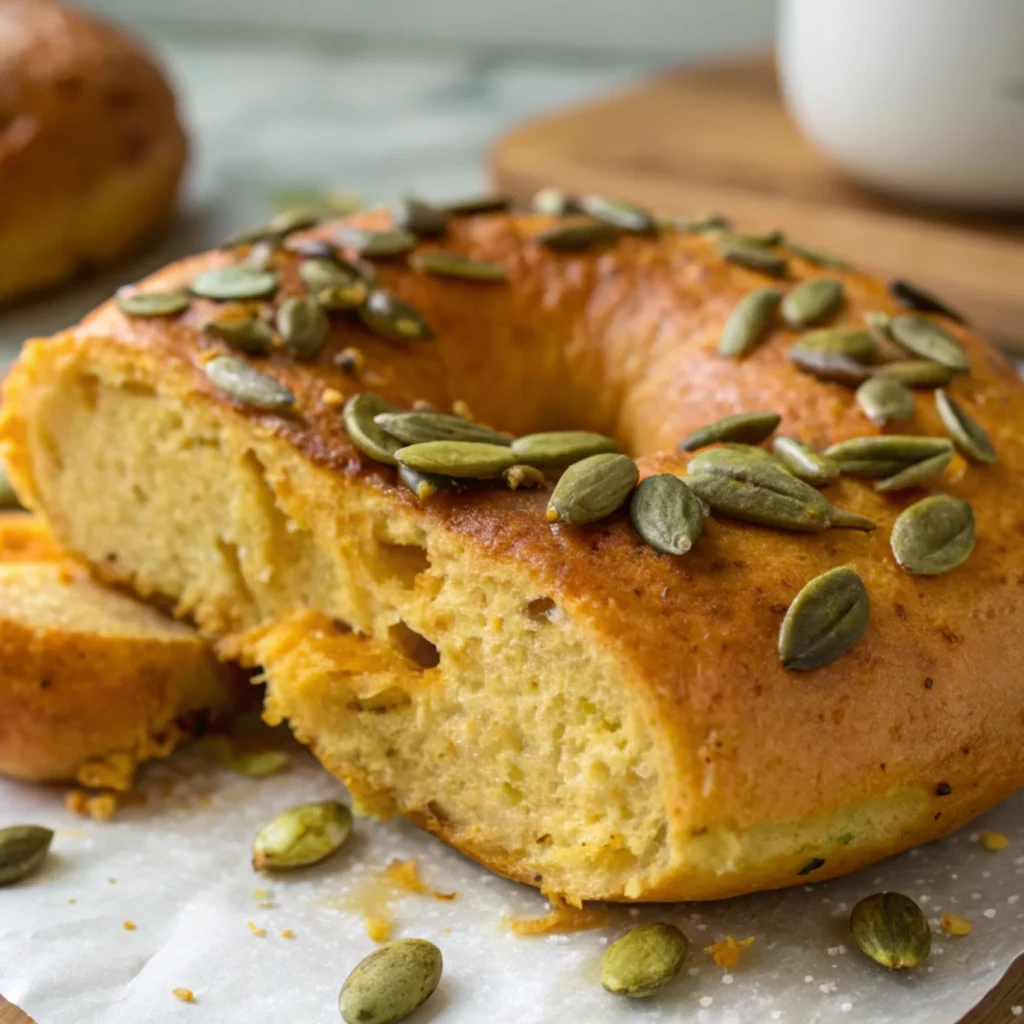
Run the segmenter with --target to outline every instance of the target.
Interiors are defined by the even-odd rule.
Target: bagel
[[[1022,387],[1005,358],[916,289],[901,290],[779,236],[742,238],[706,225],[670,224],[590,201],[598,220],[481,211],[419,218],[415,246],[381,210],[287,235],[280,227],[169,266],[52,339],[29,342],[5,384],[0,438],[20,498],[103,577],[172,603],[228,656],[265,669],[268,720],[284,719],[367,810],[400,813],[497,872],[575,900],[703,900],[832,877],[952,830],[1010,793],[1024,778],[1018,742],[1024,707],[1015,654],[1023,620],[1024,512],[1015,487],[1024,464]],[[721,416],[774,411],[781,431],[817,448],[884,433],[947,436],[931,390],[918,390],[912,417],[883,429],[868,419],[852,387],[808,373],[789,351],[806,332],[786,326],[777,309],[762,317],[760,344],[741,356],[721,354],[735,343],[735,311],[755,291],[825,277],[841,283],[841,303],[815,315],[829,326],[863,327],[867,313],[885,338],[875,360],[896,354],[883,313],[937,326],[970,366],[948,384],[949,393],[989,432],[999,459],[976,465],[938,443],[948,466],[926,487],[885,493],[847,472],[826,486],[826,517],[870,518],[875,530],[769,528],[712,511],[688,554],[664,554],[640,537],[624,507],[586,526],[551,521],[553,470],[539,487],[425,485],[364,453],[344,426],[351,396],[371,392],[397,409],[451,409],[513,435],[580,429],[613,436],[643,476],[686,475],[694,455],[677,443]],[[777,649],[787,610],[809,582],[841,565],[856,572],[870,601],[870,617],[846,652],[810,672],[785,667]],[[893,524],[905,509],[933,492],[969,502],[977,539],[971,554],[937,576],[908,572],[891,551]],[[331,312],[329,332],[309,309],[297,332],[295,298],[313,287],[328,306],[362,303],[357,314]],[[236,357],[261,371],[254,384],[222,372],[228,339],[269,353]],[[865,378],[878,369],[843,355],[838,370]],[[309,265],[338,254],[349,269]],[[208,295],[251,296],[226,308]],[[442,251],[478,261],[461,267]],[[287,345],[266,325],[273,314]]]
[[[92,15],[45,0],[1,0],[0,11],[0,304],[29,292],[56,285],[80,271],[115,261],[156,233],[170,218],[186,156],[186,140],[176,112],[174,95],[154,60],[136,41]]]

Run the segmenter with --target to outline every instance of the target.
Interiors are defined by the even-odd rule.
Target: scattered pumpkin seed
[[[936,575],[950,571],[963,563],[972,551],[975,543],[975,523],[971,506],[965,501],[946,495],[934,495],[922,499],[902,511],[894,523],[890,540],[892,551],[899,565],[915,574]]]
[[[765,249],[750,246],[728,245],[721,248],[721,254],[725,261],[765,275],[776,277],[783,277],[787,276],[788,265],[785,258]]]
[[[781,310],[783,318],[790,327],[797,329],[822,321],[832,315],[843,301],[843,285],[839,280],[828,278],[817,278],[802,282],[790,291],[782,301]]]
[[[403,197],[392,207],[392,218],[395,227],[410,233],[419,238],[435,238],[445,235],[448,225],[448,216],[443,210],[422,200],[412,197]]]
[[[539,190],[533,198],[532,208],[536,213],[554,216],[563,216],[570,213],[579,213],[581,208],[578,200],[562,190],[557,188],[550,187]]]
[[[114,302],[120,310],[127,315],[141,317],[160,317],[176,315],[189,307],[191,301],[189,295],[183,291],[153,291],[151,292],[137,292],[115,296]]]
[[[47,855],[54,834],[52,830],[37,825],[15,825],[0,829],[0,886],[19,881],[34,873],[41,866]]]
[[[941,314],[954,321],[961,324],[966,324],[965,318],[929,292],[905,280],[899,279],[892,279],[886,284],[890,294],[901,306],[921,312],[929,312]]]
[[[539,469],[527,464],[517,463],[503,473],[503,477],[508,488],[512,490],[545,486],[547,482],[543,472]]]
[[[334,258],[326,257],[317,257],[302,260],[299,265],[298,272],[300,279],[311,292],[316,293],[324,289],[351,284],[359,278],[351,271],[344,269]]]
[[[769,452],[755,445],[732,442],[727,442],[719,446],[705,448],[697,453],[688,464],[687,471],[694,474],[717,471],[717,466],[723,458],[731,464],[739,458],[746,458],[761,462],[788,472],[785,466]]]
[[[833,505],[831,512],[831,528],[840,528],[855,529],[870,532],[877,528],[877,524],[869,518]]]
[[[394,454],[397,461],[421,472],[442,474],[458,478],[491,479],[499,476],[518,461],[516,457],[507,446],[488,443],[465,441],[430,441],[399,448]]]
[[[756,444],[770,436],[781,422],[781,416],[775,412],[758,411],[727,416],[697,429],[679,442],[678,448],[683,451],[693,451],[717,442],[733,441],[751,444]]]
[[[850,459],[837,459],[842,474],[862,478],[878,478],[887,477],[900,472],[907,468],[908,463],[904,461],[891,459]]]
[[[840,327],[818,329],[801,334],[796,345],[803,350],[844,356],[859,363],[872,363],[878,356],[878,343],[870,331],[858,328]]]
[[[512,200],[510,196],[503,194],[486,194],[478,196],[473,196],[440,204],[442,210],[454,216],[466,216],[505,212],[509,211],[512,206]]]
[[[502,282],[507,280],[507,272],[501,264],[471,258],[460,253],[435,250],[417,252],[410,260],[415,269],[438,276],[457,278],[467,280],[489,282]]]
[[[442,952],[432,943],[424,939],[408,938],[390,943],[372,952],[359,963],[346,978],[339,995],[339,1010],[346,1024],[396,1024],[410,1015],[429,998],[439,983],[443,968]]]
[[[808,349],[799,344],[790,348],[787,353],[790,360],[801,370],[819,379],[853,387],[859,384],[871,376],[871,369],[843,354]]]
[[[294,405],[295,397],[292,391],[272,377],[255,368],[243,358],[229,355],[220,355],[204,363],[203,370],[212,383],[239,403],[264,411],[285,411]]]
[[[348,283],[325,287],[315,293],[316,300],[323,309],[330,312],[354,310],[360,308],[365,302],[369,294],[369,287],[366,282],[360,279]]]
[[[850,650],[862,637],[867,627],[870,613],[870,601],[863,581],[853,569],[843,566],[832,569],[813,579],[804,586],[790,605],[780,628],[778,650],[784,668],[805,671],[817,669],[837,659]]]
[[[839,465],[831,458],[822,454],[812,447],[792,437],[778,435],[772,439],[772,449],[777,458],[797,477],[815,486],[822,486],[836,479],[840,472]]]
[[[946,438],[912,435],[891,434],[850,438],[832,445],[824,453],[842,462],[846,460],[890,460],[907,464],[914,463],[952,449],[952,443]]]
[[[306,296],[293,296],[284,300],[277,309],[275,324],[283,345],[288,352],[298,360],[311,360],[316,358],[322,350],[328,338],[330,326],[327,318],[316,299]]]
[[[398,464],[398,479],[415,494],[420,501],[424,501],[443,490],[454,490],[465,489],[466,481],[439,474],[423,473],[413,470],[406,466]]]
[[[548,522],[579,524],[591,523],[610,516],[625,503],[638,483],[639,471],[635,463],[625,455],[614,453],[602,453],[587,457],[569,466],[558,481],[551,495],[547,508],[546,517]]]
[[[734,246],[744,248],[756,248],[767,249],[775,247],[782,243],[784,237],[781,231],[774,229],[763,231],[749,231],[739,232],[729,229],[717,234],[716,241],[720,249]]]
[[[345,227],[336,232],[335,237],[339,244],[354,251],[361,257],[378,260],[395,258],[407,254],[416,247],[416,237],[409,232],[397,228],[381,230],[371,230],[349,227]]]
[[[386,432],[374,420],[378,414],[393,411],[393,405],[372,392],[361,392],[350,397],[344,407],[342,415],[343,423],[351,441],[359,450],[377,462],[393,465],[397,463],[395,454],[404,444]]]
[[[751,292],[738,302],[724,325],[718,344],[718,353],[723,356],[740,357],[748,355],[760,345],[768,332],[772,315],[783,294],[776,288],[762,288]]]
[[[283,770],[290,765],[290,756],[286,751],[277,749],[268,749],[260,751],[246,751],[236,752],[230,755],[227,761],[228,766],[233,770],[241,774],[256,778],[265,777]]]
[[[996,462],[996,453],[986,430],[972,417],[963,408],[955,399],[940,387],[935,393],[936,408],[943,423],[958,448],[971,460],[986,463]]]
[[[969,357],[958,339],[940,326],[927,318],[916,314],[908,314],[892,318],[890,329],[893,340],[904,349],[914,355],[940,364],[956,372],[963,372],[970,369]]]
[[[916,403],[913,393],[905,384],[892,378],[882,377],[873,377],[861,383],[856,392],[856,398],[866,417],[877,426],[909,419],[914,415]]]
[[[11,482],[5,466],[0,461],[0,509],[7,511],[21,509],[22,506],[15,490]]]
[[[538,241],[547,248],[556,252],[580,252],[611,243],[618,237],[618,232],[611,225],[597,221],[577,221],[549,228],[536,236]]]
[[[789,473],[788,467],[772,453],[758,445],[731,441],[721,443],[721,447],[726,449],[744,454],[751,458],[766,462]],[[690,462],[698,462],[702,456],[707,454],[708,448],[696,456]]]
[[[434,339],[434,333],[427,322],[416,308],[393,293],[380,289],[370,292],[363,306],[359,308],[359,314],[362,321],[371,331],[389,340],[406,341],[428,341]]]
[[[234,264],[211,269],[199,274],[190,286],[190,291],[194,295],[218,301],[225,301],[260,298],[272,295],[278,290],[279,282],[275,272],[264,270],[259,270],[239,264]]]
[[[875,490],[882,493],[892,493],[925,485],[941,474],[949,464],[954,454],[952,447],[945,451],[912,464],[875,484]]]
[[[655,219],[649,211],[637,205],[599,195],[584,195],[579,201],[580,206],[584,212],[597,220],[621,230],[637,233],[650,233],[656,229]]]
[[[953,370],[936,362],[921,360],[904,360],[887,363],[875,369],[874,376],[900,381],[909,387],[937,387],[949,383],[955,375]]]
[[[255,270],[264,271],[273,269],[275,262],[275,256],[278,251],[274,242],[267,240],[253,243],[246,255],[239,261],[241,265]]]
[[[794,254],[800,258],[819,267],[842,270],[852,270],[851,263],[824,249],[798,244],[788,240],[785,245]]]
[[[604,435],[583,431],[559,431],[525,435],[512,440],[511,449],[519,461],[539,468],[561,468],[595,454],[618,452],[618,445],[614,440]]]
[[[914,901],[902,894],[883,892],[862,899],[854,907],[851,914],[850,925],[854,940],[861,951],[881,965],[890,969],[916,968],[927,959],[931,948],[931,930],[925,915]]]
[[[256,871],[288,870],[317,863],[336,851],[344,844],[351,830],[352,814],[346,806],[335,800],[294,806],[281,813],[259,831],[253,844],[251,860]]]
[[[679,477],[671,474],[663,474],[647,477],[637,486],[630,501],[630,517],[636,531],[646,542],[657,550],[667,554],[682,555],[688,552],[699,537],[703,528],[703,509],[700,501]]]
[[[659,221],[659,226],[666,230],[670,230],[682,234],[706,234],[719,231],[728,231],[731,227],[731,223],[728,218],[717,214],[708,214],[688,217],[664,218]]]
[[[320,238],[314,239],[305,239],[288,246],[289,250],[299,255],[313,259],[325,259],[333,261],[337,258],[337,249],[329,240]]]
[[[222,316],[203,323],[203,331],[223,341],[233,348],[252,355],[264,355],[271,350],[275,341],[273,332],[267,323],[258,317],[248,316]]]
[[[610,944],[601,958],[601,985],[609,992],[632,998],[647,998],[662,989],[678,975],[688,951],[688,939],[678,928],[670,924],[657,923],[634,927]]]
[[[373,421],[389,434],[408,445],[434,441],[471,441],[508,446],[511,439],[496,431],[458,416],[429,411],[397,412],[388,411],[377,414]]]
[[[260,243],[265,241],[278,242],[294,232],[313,226],[319,222],[319,216],[307,209],[287,209],[272,217],[270,221],[235,233],[224,240],[221,244],[220,248],[232,248]]]

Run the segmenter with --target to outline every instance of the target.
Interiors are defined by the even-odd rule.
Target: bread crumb
[[[963,936],[969,934],[973,929],[973,924],[967,919],[952,913],[946,913],[941,916],[940,921],[941,928],[946,934],[954,936]]]
[[[997,851],[1004,849],[1009,845],[1009,841],[1007,837],[1001,833],[993,831],[984,830],[978,833],[978,841],[986,850]]]
[[[545,893],[552,909],[542,917],[530,919],[511,919],[506,922],[511,932],[518,937],[531,937],[558,934],[567,934],[601,927],[609,921],[610,915],[606,910],[572,906],[555,893]]]
[[[725,969],[732,969],[738,964],[740,957],[740,950],[753,944],[755,940],[753,936],[742,940],[737,940],[729,934],[724,940],[716,942],[705,948],[705,952],[711,955],[713,960],[716,965]]]
[[[345,399],[342,393],[334,388],[328,387],[323,390],[321,394],[321,400],[323,404],[329,407],[337,407],[343,404]]]
[[[264,888],[258,888],[253,891],[253,897],[258,900],[264,900],[269,898],[270,892]]]
[[[86,812],[96,822],[110,821],[115,815],[118,805],[117,796],[113,792],[90,797],[86,800]]]
[[[135,931],[137,928],[136,924],[130,920],[124,920],[122,928],[127,931]]]
[[[436,900],[443,901],[453,901],[459,898],[459,892],[455,891],[448,893],[443,893],[435,890],[433,894]]]
[[[189,988],[177,987],[172,990],[172,994],[182,1002],[191,1003],[195,1002],[195,998],[194,993]]]
[[[255,937],[262,938],[266,936],[266,932],[264,928],[257,926],[254,922],[250,921],[247,924],[249,930]]]
[[[403,861],[393,860],[384,872],[382,877],[388,882],[401,889],[418,894],[428,893],[428,888],[420,876],[416,858]]]
[[[260,900],[257,905],[260,909],[272,909],[274,906],[273,902],[269,900]]]
[[[366,935],[374,942],[381,943],[389,941],[392,934],[393,922],[388,918],[381,916],[371,916],[366,918]]]
[[[294,940],[296,936],[293,930],[289,928],[285,928],[280,931],[279,935],[283,939]]]
[[[456,399],[452,404],[452,413],[457,416],[472,422],[474,418],[473,414],[467,402],[461,399]]]
[[[64,805],[67,810],[73,813],[83,816],[87,814],[86,806],[88,799],[88,795],[83,789],[73,789],[66,793],[64,799]]]

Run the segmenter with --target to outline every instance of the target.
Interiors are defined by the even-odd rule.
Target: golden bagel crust
[[[396,344],[374,338],[350,322],[335,322],[330,343],[312,366],[274,354],[260,364],[296,392],[297,410],[285,417],[244,409],[217,392],[200,369],[214,345],[196,330],[215,305],[201,300],[175,321],[127,319],[110,303],[56,338],[31,343],[5,385],[2,432],[9,470],[24,501],[47,517],[60,540],[110,578],[171,599],[228,653],[267,668],[270,718],[289,717],[295,730],[364,802],[400,811],[500,872],[576,899],[701,899],[796,883],[809,860],[825,859],[810,878],[827,878],[949,831],[1011,792],[1024,778],[1017,740],[1024,718],[1024,690],[1015,676],[1024,580],[1024,512],[1016,484],[1024,464],[1022,388],[1005,359],[968,330],[943,321],[964,343],[973,365],[950,390],[989,431],[1000,457],[995,466],[969,467],[958,455],[935,488],[970,500],[977,522],[977,546],[965,565],[940,578],[915,577],[897,567],[888,546],[893,519],[922,492],[880,496],[865,482],[843,477],[825,491],[835,504],[875,519],[877,531],[788,534],[712,516],[693,551],[676,559],[643,545],[622,514],[589,527],[550,527],[544,520],[545,492],[494,490],[418,501],[348,443],[334,395],[373,389],[403,408],[422,398],[442,409],[464,399],[480,420],[517,433],[571,427],[613,432],[646,474],[685,470],[674,443],[694,428],[727,413],[772,408],[784,417],[780,429],[818,446],[879,431],[863,417],[849,389],[808,378],[785,358],[795,333],[781,328],[744,361],[717,355],[717,336],[737,300],[767,279],[723,261],[704,236],[632,237],[592,253],[557,256],[534,241],[547,217],[491,216],[456,220],[442,246],[505,265],[509,284],[485,285],[429,278],[396,261],[378,267],[384,285],[419,307],[438,335],[432,344]],[[784,671],[775,655],[779,625],[789,602],[809,579],[840,563],[857,569],[871,597],[872,617],[864,638],[843,658],[809,674]],[[843,278],[847,298],[836,323],[859,324],[868,309],[898,311],[880,281],[858,272],[824,271],[793,257],[792,280],[823,275]],[[237,257],[217,251],[165,268],[146,287],[174,287]],[[919,392],[916,417],[899,431],[943,435],[930,394]],[[344,345],[357,345],[367,357],[361,381],[345,375],[333,361]],[[301,291],[291,259],[282,267],[283,295]],[[424,658],[417,636],[437,648],[439,664]],[[383,213],[356,222],[380,226]]]
[[[135,40],[93,16],[46,0],[0,0],[0,302],[30,291],[54,285],[84,269],[114,261],[157,232],[170,217],[186,156],[186,140],[176,112],[174,96],[155,61]]]

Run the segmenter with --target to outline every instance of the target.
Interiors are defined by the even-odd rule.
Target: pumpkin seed
[[[916,435],[899,435],[894,434],[850,438],[826,448],[825,453],[841,462],[848,460],[869,460],[901,462],[907,464],[914,463],[952,449],[952,443],[948,439]]]
[[[958,339],[937,324],[922,316],[909,314],[894,317],[890,326],[892,338],[903,348],[914,355],[940,364],[956,372],[968,371],[970,367],[969,357]]]
[[[346,1024],[396,1024],[406,1018],[429,998],[439,983],[443,968],[442,953],[434,944],[422,939],[409,938],[390,943],[372,952],[359,963],[346,978],[339,995],[339,1010]]]
[[[683,234],[705,234],[717,231],[725,231],[731,229],[731,223],[728,218],[715,214],[707,214],[688,217],[664,218],[659,221],[659,226],[664,229]]]
[[[246,316],[240,319],[236,317],[222,317],[208,321],[203,324],[203,331],[223,341],[231,347],[252,355],[262,355],[270,351],[274,344],[274,334],[270,327],[262,320],[257,317]]]
[[[364,324],[372,331],[380,336],[390,340],[405,341],[428,341],[434,339],[434,333],[419,311],[393,293],[378,289],[370,292],[364,304],[359,310],[359,315]]]
[[[781,292],[774,288],[762,288],[751,292],[738,302],[726,322],[718,342],[719,355],[738,357],[749,355],[762,343],[769,329],[772,314],[782,298]]]
[[[636,486],[640,473],[635,463],[625,455],[610,453],[593,455],[574,463],[565,470],[552,492],[547,508],[546,517],[549,522],[584,524],[594,522],[611,515],[625,503]]]
[[[258,370],[241,357],[222,355],[203,363],[203,370],[214,385],[240,403],[264,411],[283,411],[292,407],[296,401],[292,391],[272,377]]]
[[[965,318],[953,310],[931,293],[905,280],[899,279],[893,279],[886,284],[890,294],[901,306],[921,312],[929,312],[941,314],[954,321],[961,324],[966,324]]]
[[[829,278],[818,278],[802,282],[789,292],[782,301],[781,310],[784,319],[789,326],[795,329],[807,326],[827,318],[833,314],[843,300],[843,286],[840,281]]]
[[[894,523],[890,540],[892,551],[898,563],[912,573],[928,575],[943,574],[961,565],[973,550],[975,539],[975,523],[971,506],[965,501],[946,495],[934,495],[922,499],[902,511]]]
[[[311,292],[315,293],[324,289],[352,284],[358,277],[352,272],[345,269],[333,258],[321,257],[304,259],[299,265],[298,272],[300,279]]]
[[[618,445],[614,440],[604,435],[583,431],[559,431],[525,435],[511,441],[511,449],[519,461],[539,468],[561,468],[595,454],[618,452]]]
[[[406,444],[415,444],[433,441],[471,441],[508,446],[512,440],[501,433],[458,416],[429,411],[383,412],[374,416],[374,422],[386,432]]]
[[[871,376],[871,369],[845,355],[806,349],[798,345],[789,349],[787,354],[791,361],[802,371],[821,380],[853,387],[859,384]]]
[[[875,484],[875,490],[882,493],[891,493],[911,488],[925,485],[941,474],[951,461],[954,453],[952,447],[949,450],[912,464]]]
[[[883,377],[873,377],[861,383],[856,392],[856,398],[866,417],[877,426],[908,419],[914,415],[916,402],[913,394],[906,385],[895,379]]]
[[[188,308],[191,300],[185,291],[150,292],[137,292],[115,296],[114,302],[120,310],[127,315],[141,317],[159,317],[175,315]]]
[[[850,926],[854,940],[861,951],[881,965],[890,969],[903,969],[918,967],[927,959],[931,948],[931,930],[925,915],[914,901],[899,893],[883,892],[864,898],[855,905],[851,913]]]
[[[876,478],[887,477],[903,471],[908,465],[906,461],[887,459],[851,459],[837,459],[842,474],[862,478]]]
[[[290,766],[290,756],[286,751],[277,749],[268,749],[257,751],[238,751],[231,754],[226,758],[226,763],[232,770],[250,777],[259,778],[268,776],[284,770]]]
[[[448,217],[445,211],[414,197],[403,197],[392,207],[392,217],[395,227],[410,233],[419,238],[435,238],[445,235],[448,225]]]
[[[630,503],[630,515],[634,528],[645,541],[657,550],[668,554],[681,555],[687,553],[699,537],[703,528],[703,510],[699,500],[680,478],[669,473],[647,477],[635,488]]]
[[[578,213],[581,209],[579,201],[561,189],[549,187],[539,191],[534,195],[532,206],[535,213],[553,216],[561,216],[571,213]]]
[[[373,460],[394,466],[398,462],[394,455],[402,446],[402,442],[385,432],[375,421],[375,417],[381,413],[393,411],[393,405],[370,391],[352,395],[345,404],[342,415],[343,423],[351,441],[358,449]]]
[[[49,829],[34,825],[16,825],[0,829],[0,886],[19,881],[27,877],[37,870],[46,858],[54,833]]]
[[[814,486],[822,486],[837,478],[840,472],[838,463],[831,458],[822,454],[812,447],[792,437],[780,435],[772,439],[772,451],[791,473]]]
[[[326,316],[316,300],[306,296],[293,296],[284,300],[277,309],[276,325],[284,347],[298,360],[313,360],[321,352],[328,338],[330,326]]]
[[[337,251],[334,245],[326,239],[318,238],[314,239],[304,239],[289,246],[289,250],[299,255],[313,259],[325,259],[333,261],[337,258]]]
[[[721,248],[721,254],[727,262],[773,277],[783,277],[787,275],[788,264],[784,257],[763,249],[750,246],[728,245]]]
[[[463,441],[430,441],[399,448],[394,457],[401,463],[421,472],[436,473],[458,478],[491,479],[499,476],[518,461],[507,446],[488,443]]]
[[[678,975],[687,954],[689,940],[675,925],[657,923],[634,927],[610,944],[601,958],[601,985],[609,992],[633,998],[647,998],[662,989]]]
[[[634,204],[599,195],[584,195],[579,202],[582,210],[595,219],[621,230],[637,233],[650,233],[656,229],[655,219],[650,212]]]
[[[824,268],[847,270],[852,269],[851,264],[840,257],[824,249],[798,244],[791,241],[786,241],[787,248],[794,254],[805,261]]]
[[[500,282],[507,280],[507,272],[502,264],[470,258],[459,253],[433,250],[416,253],[410,261],[416,270],[440,276],[450,277],[473,281]]]
[[[987,432],[974,418],[969,415],[955,399],[940,387],[935,394],[936,408],[944,425],[957,446],[968,458],[978,462],[989,463],[996,461],[996,453]]]
[[[885,364],[874,370],[874,376],[901,381],[909,387],[936,387],[949,383],[955,375],[953,370],[936,362],[925,360],[904,360]]]
[[[734,441],[756,444],[770,436],[781,422],[781,416],[777,413],[760,411],[730,415],[699,428],[678,443],[678,449],[685,451],[692,451],[717,442]]]
[[[732,442],[728,442],[720,446],[705,448],[692,458],[686,468],[689,473],[715,472],[722,457],[731,464],[739,458],[752,459],[786,471],[786,467],[767,451],[757,446]]]
[[[788,472],[788,468],[770,452],[760,446],[739,442],[729,442],[721,443],[721,448],[744,454],[748,457],[762,461]],[[695,457],[691,462],[695,462],[701,459],[702,455],[707,455],[708,451],[712,451],[715,449],[707,449]]]
[[[529,465],[518,463],[502,473],[507,487],[511,490],[515,490],[523,488],[532,488],[545,486],[547,482],[546,478],[541,470]]]
[[[208,270],[198,275],[189,287],[193,295],[220,301],[262,298],[274,294],[277,290],[279,283],[276,273],[265,270],[259,270],[239,264],[234,264]]]
[[[409,232],[397,228],[380,230],[371,230],[349,227],[336,231],[335,238],[341,246],[353,250],[360,256],[369,259],[387,259],[403,256],[416,247],[416,237]]]
[[[319,217],[308,209],[291,209],[282,211],[265,224],[255,226],[235,233],[224,240],[221,244],[220,248],[232,248],[267,241],[278,242],[290,234],[313,226],[319,222]]]
[[[265,240],[253,244],[246,255],[239,262],[241,266],[265,272],[274,268],[277,249],[274,242]]]
[[[21,509],[22,506],[15,490],[10,480],[5,466],[0,461],[0,509],[7,511]]]
[[[369,287],[364,280],[354,280],[348,283],[325,287],[315,293],[316,300],[323,309],[329,311],[347,311],[360,308],[365,302],[369,294]]]
[[[855,529],[870,532],[877,528],[877,524],[869,518],[847,510],[832,506],[831,517],[831,528],[840,528]]]
[[[801,350],[826,354],[841,355],[860,363],[871,363],[878,357],[878,343],[869,331],[857,328],[841,327],[822,328],[804,333],[798,338],[797,347]]]
[[[730,230],[723,231],[717,235],[716,241],[720,249],[731,247],[769,249],[782,243],[784,237],[781,231],[773,229],[768,231],[753,232],[749,231],[741,232]]]
[[[509,211],[512,206],[512,199],[508,195],[500,194],[486,194],[448,202],[440,205],[440,209],[454,216],[465,216],[505,212]]]
[[[870,613],[870,601],[863,581],[853,569],[843,566],[832,569],[813,579],[802,588],[787,610],[779,632],[778,651],[784,668],[802,671],[817,669],[837,659],[850,650],[862,637],[867,627]]]
[[[398,465],[398,479],[415,494],[420,501],[424,501],[443,490],[458,490],[466,488],[466,481],[439,474],[421,473],[403,465]]]
[[[346,806],[334,800],[291,807],[277,816],[257,833],[252,849],[252,864],[256,871],[287,870],[318,863],[340,848],[349,836],[352,824],[352,814]]]
[[[536,236],[539,242],[547,248],[556,252],[580,252],[611,243],[617,239],[619,233],[611,225],[597,221],[578,221],[545,230]]]

